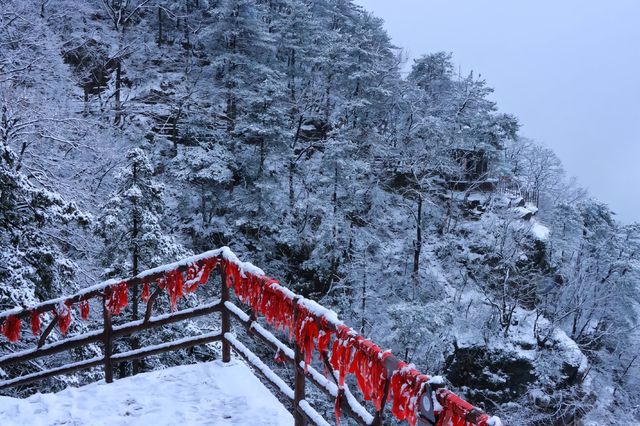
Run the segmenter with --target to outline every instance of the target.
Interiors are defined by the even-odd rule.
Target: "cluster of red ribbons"
[[[14,342],[18,341],[20,335],[20,331],[21,321],[18,317],[14,316],[10,316],[5,319],[2,325],[1,330],[2,332],[7,338],[10,342]]]
[[[84,300],[80,302],[80,304],[81,318],[86,321],[88,319],[89,313],[89,305],[88,300]]]
[[[415,425],[417,421],[417,414],[420,402],[427,384],[429,377],[401,362],[391,378],[390,389],[393,396],[392,414],[399,420],[407,420],[411,425]]]
[[[376,409],[380,409],[385,397],[385,385],[387,378],[386,360],[391,354],[382,350],[372,342],[360,336],[347,326],[339,325],[334,332],[325,317],[316,315],[310,307],[280,285],[276,280],[263,276],[257,276],[245,271],[241,271],[237,264],[227,260],[223,260],[227,286],[234,288],[236,296],[244,303],[250,306],[255,315],[262,315],[270,325],[286,333],[293,339],[304,356],[305,366],[311,363],[314,350],[326,354],[333,334],[335,335],[330,362],[334,369],[338,372],[340,393],[336,401],[336,418],[340,417],[340,402],[346,375],[350,373],[354,374],[365,399],[373,401]]]
[[[71,313],[70,304],[67,302],[62,302],[57,305],[55,311],[59,328],[61,333],[65,335],[71,323]]]
[[[305,366],[311,363],[314,349],[321,353],[326,353],[333,335],[335,335],[330,356],[330,365],[337,371],[339,391],[335,406],[336,418],[339,425],[341,400],[344,393],[345,378],[349,374],[353,374],[365,400],[372,401],[376,410],[380,410],[386,398],[393,401],[392,414],[399,420],[405,420],[412,426],[416,425],[420,401],[426,389],[429,377],[401,362],[392,375],[388,390],[384,389],[390,374],[385,363],[392,353],[384,351],[372,342],[359,335],[352,329],[343,325],[330,327],[327,318],[318,315],[299,298],[279,284],[276,280],[263,276],[257,276],[243,270],[235,263],[225,259],[222,264],[226,275],[225,281],[228,287],[232,287],[239,300],[249,306],[255,315],[262,315],[270,325],[288,334],[294,341],[304,356]],[[444,408],[438,419],[438,426],[486,425],[487,415],[477,410],[479,417],[470,422],[468,415],[475,408],[448,391],[448,393],[439,393],[439,402]],[[283,353],[277,352],[275,360],[284,361]]]
[[[376,410],[380,410],[385,397],[385,384],[387,380],[388,371],[386,365],[387,358],[392,354],[388,351],[384,351],[372,342],[357,334],[350,328],[340,324],[337,328],[336,337],[333,344],[330,362],[333,367],[338,373],[338,381],[340,390],[338,399],[335,406],[336,418],[340,419],[340,397],[343,393],[345,377],[349,373],[354,374],[358,385],[365,400],[373,402]]]
[[[38,312],[34,310],[31,314],[30,324],[33,335],[36,336],[40,334],[40,329],[41,325],[40,316]]]
[[[236,295],[242,302],[250,306],[254,313],[264,316],[267,322],[275,328],[284,332],[294,339],[300,349],[304,354],[306,364],[310,363],[314,348],[326,348],[329,341],[329,331],[324,329],[321,337],[319,322],[313,314],[304,305],[298,304],[290,292],[286,291],[276,280],[263,276],[257,276],[246,271],[241,271],[236,263],[223,259],[227,286],[233,287]]]
[[[250,306],[255,315],[263,315],[267,322],[275,328],[288,334],[295,342],[304,355],[305,365],[309,365],[315,348],[321,353],[327,350],[332,332],[329,328],[326,319],[317,317],[306,305],[298,302],[297,297],[280,285],[278,281],[264,276],[258,276],[246,271],[241,271],[237,264],[225,259],[223,263],[227,286],[232,287],[239,300]]]
[[[128,302],[128,287],[127,282],[123,281],[123,282],[111,286],[106,289],[106,293],[107,297],[105,302],[107,310],[113,315],[119,315],[122,309],[127,306]]]
[[[158,278],[143,280],[143,287],[141,298],[144,302],[148,301],[150,294],[149,285],[154,284],[160,288],[166,290],[170,301],[171,310],[176,311],[177,301],[187,293],[194,292],[198,287],[206,282],[211,272],[217,265],[217,257],[207,259],[202,259],[188,266],[185,278],[179,269],[168,271]],[[128,284],[126,280],[105,288],[106,299],[105,306],[112,315],[119,315],[128,304]],[[72,305],[69,300],[58,304],[53,311],[60,331],[65,336],[72,321]],[[20,317],[15,315],[9,315],[1,325],[0,331],[11,342],[19,341],[21,325]],[[40,334],[41,326],[41,313],[35,308],[30,314],[30,324],[32,333],[35,337]],[[81,300],[79,304],[81,318],[87,321],[89,314],[89,300]]]
[[[178,269],[169,270],[159,276],[153,275],[143,279],[143,286],[141,294],[141,300],[146,303],[150,297],[150,285],[154,285],[161,290],[166,290],[168,297],[169,295],[170,308],[173,313],[177,308],[177,301],[186,294],[194,292],[198,287],[206,282],[212,270],[216,269],[217,263],[217,258],[213,257],[195,262],[188,266],[185,275]],[[106,306],[112,315],[119,315],[122,309],[128,305],[128,286],[126,280],[120,283],[113,285],[109,288]]]
[[[436,426],[470,426],[474,425],[481,426],[487,426],[491,423],[488,415],[476,408],[447,389],[441,388],[436,391],[436,397],[438,401],[445,409],[439,416]]]

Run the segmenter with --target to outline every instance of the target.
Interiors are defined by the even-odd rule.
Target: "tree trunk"
[[[361,299],[361,321],[360,334],[364,336],[365,330],[366,307],[367,285],[367,281],[366,266],[363,276],[363,281]]]
[[[159,5],[158,8],[158,34],[157,43],[159,47],[163,42],[163,36],[162,9]]]
[[[298,122],[297,128],[291,148],[291,156],[289,162],[289,206],[290,214],[293,216],[295,205],[294,174],[295,176],[296,162],[296,153],[295,149],[300,136],[301,128],[303,121],[303,116],[300,116]]]
[[[114,124],[120,124],[121,116],[121,60],[122,59],[118,58],[116,64],[116,69],[115,92],[115,117]]]
[[[132,276],[134,277],[138,275],[139,271],[139,253],[138,240],[140,228],[139,217],[137,210],[137,200],[134,199],[133,217],[132,226],[133,226],[132,233],[133,246],[132,247]],[[139,286],[132,286],[132,320],[137,320],[139,312]],[[133,375],[137,374],[140,369],[140,360],[132,360],[132,371]],[[140,346],[138,337],[132,335],[131,340],[131,346],[133,350],[139,349]],[[137,164],[133,163],[133,179],[134,183],[137,183]]]
[[[416,238],[414,250],[413,278],[413,297],[415,300],[416,294],[416,290],[417,284],[419,280],[419,266],[421,253],[422,243],[422,211],[423,201],[422,194],[418,194],[417,204],[416,231]]]

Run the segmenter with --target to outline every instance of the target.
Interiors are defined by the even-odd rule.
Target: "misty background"
[[[472,70],[484,77],[495,90],[494,97],[502,111],[517,114],[522,126],[521,135],[531,138],[553,149],[562,160],[568,175],[573,176],[597,198],[611,206],[620,221],[627,222],[640,221],[640,168],[637,163],[640,156],[640,86],[638,82],[640,27],[640,2],[632,0],[618,0],[610,2],[573,0],[558,2],[549,0],[522,2],[502,0],[483,2],[469,0],[447,1],[419,0],[356,0],[359,4],[385,20],[385,26],[395,44],[404,49],[409,59],[405,67],[409,68],[414,58],[426,53],[440,51],[451,52],[463,75]]]

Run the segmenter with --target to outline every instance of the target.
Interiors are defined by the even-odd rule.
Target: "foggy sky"
[[[517,114],[522,124],[521,134],[552,148],[560,157],[569,175],[576,176],[581,185],[588,188],[592,196],[608,204],[623,222],[640,221],[640,0],[534,0],[525,1],[503,0],[357,0],[355,1],[385,20],[385,26],[395,44],[405,49],[411,58],[435,51],[453,51],[454,60],[463,73],[473,70],[480,73],[495,90],[494,97],[501,111]]]

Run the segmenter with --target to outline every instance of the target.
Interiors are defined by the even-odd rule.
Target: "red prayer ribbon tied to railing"
[[[177,307],[177,300],[184,296],[183,288],[184,284],[183,276],[180,271],[175,270],[168,272],[165,276],[165,283],[167,292],[169,296],[170,304],[170,308],[171,312],[176,311]]]
[[[30,324],[33,336],[39,336],[41,327],[40,314],[36,311],[35,310],[31,312],[30,319]]]
[[[81,318],[86,321],[88,319],[89,313],[89,304],[87,300],[84,300],[80,302],[80,304]]]
[[[122,282],[111,286],[106,289],[106,301],[105,301],[107,310],[113,315],[119,315],[122,309],[127,306],[128,302],[128,284],[124,281]]]
[[[21,319],[15,316],[11,315],[4,320],[1,328],[2,334],[4,334],[10,342],[18,342],[20,335]]]
[[[485,413],[479,410],[469,403],[459,397],[449,390],[443,388],[436,391],[436,397],[438,401],[445,409],[439,416],[436,426],[497,426],[501,424],[499,421],[493,420]]]
[[[69,302],[61,302],[56,306],[55,313],[57,318],[58,326],[62,335],[66,335],[68,329],[71,323],[71,311]]]
[[[420,402],[429,381],[429,377],[410,367],[405,363],[401,362],[392,376],[390,386],[391,392],[393,396],[392,413],[398,420],[407,420],[411,425],[415,425],[417,421],[417,414]]]
[[[386,365],[386,359],[392,354],[388,351],[384,351],[372,342],[359,335],[352,329],[343,325],[337,326],[336,338],[333,344],[330,362],[332,366],[338,373],[339,396],[336,402],[335,410],[337,422],[339,423],[340,413],[340,399],[343,392],[345,378],[348,372],[354,374],[358,385],[365,400],[372,401],[376,410],[380,410],[385,397],[385,384],[387,380],[388,371]]]
[[[212,258],[203,260],[198,263],[191,264],[187,269],[185,283],[185,289],[187,293],[192,293],[196,291],[199,285],[205,284],[208,280],[211,271],[216,268],[218,259],[214,257]]]

